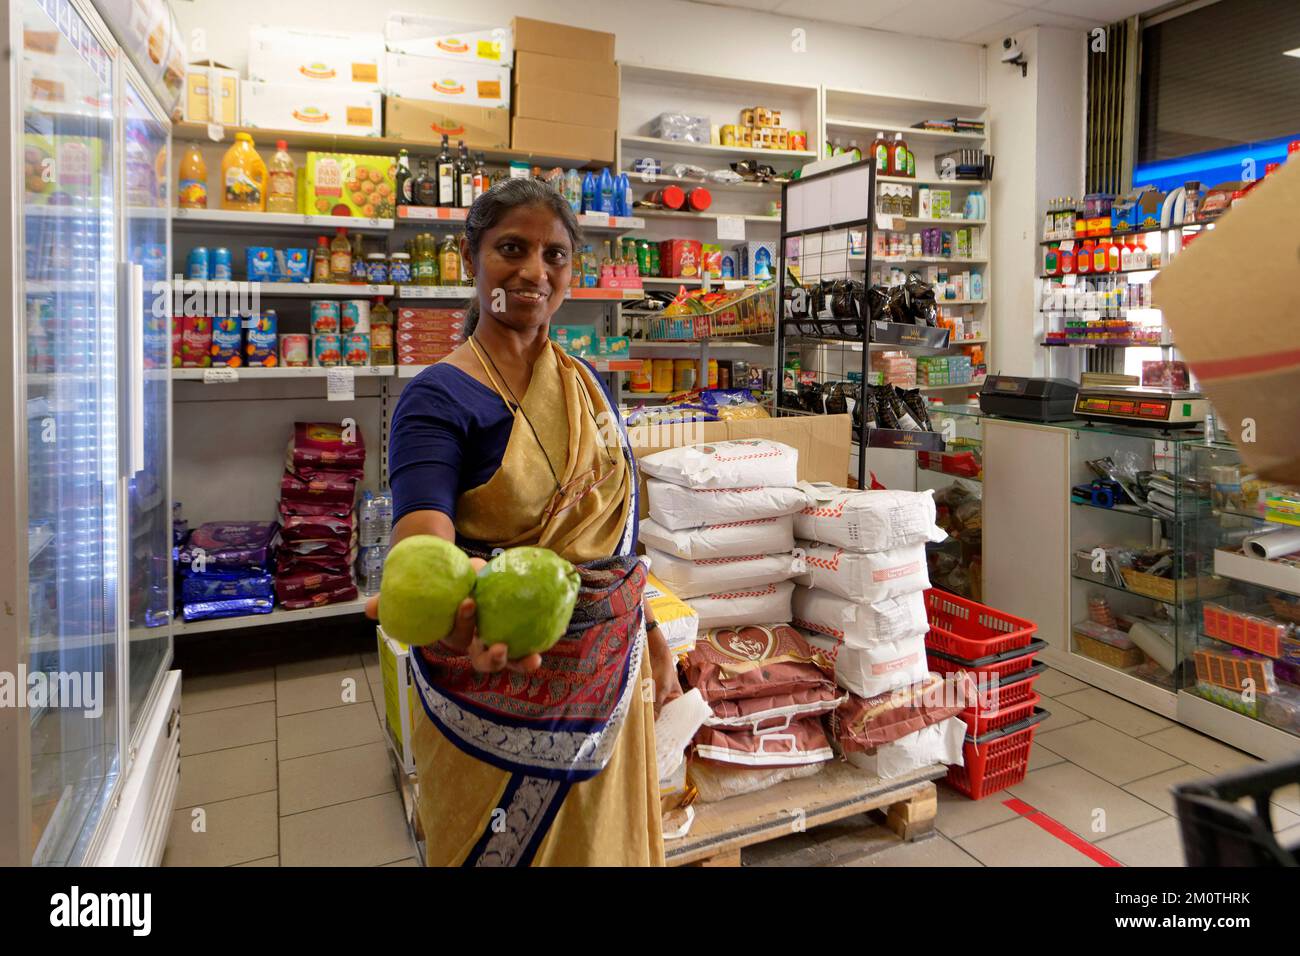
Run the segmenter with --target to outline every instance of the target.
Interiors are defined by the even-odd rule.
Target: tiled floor
[[[417,865],[382,730],[382,685],[375,653],[311,658],[232,673],[183,677],[181,781],[163,864],[167,866],[366,866]]]
[[[184,677],[181,778],[164,865],[335,866],[417,865],[381,729],[382,690],[375,654],[351,652],[277,663],[232,674]],[[1037,682],[1052,716],[1036,734],[1029,772],[1024,783],[980,801],[971,801],[940,783],[937,833],[915,844],[902,843],[875,818],[858,817],[746,849],[745,865],[944,866],[1096,866],[1108,858],[1127,866],[1181,865],[1183,856],[1170,793],[1172,785],[1250,764],[1254,758],[1052,670]],[[1300,842],[1300,789],[1276,795],[1274,823],[1285,845]]]

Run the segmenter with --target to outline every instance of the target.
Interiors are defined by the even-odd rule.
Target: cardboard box
[[[385,103],[385,134],[387,138],[425,144],[439,144],[444,134],[453,142],[463,138],[468,148],[487,149],[508,149],[510,138],[510,114],[508,108],[487,108],[405,98],[388,98]]]
[[[184,120],[188,122],[206,123],[213,122],[225,125],[238,126],[240,121],[240,80],[238,71],[211,60],[189,63],[185,69],[185,90],[182,102]]]
[[[555,90],[563,90],[586,94],[618,98],[620,89],[619,72],[617,64],[578,59],[573,57],[521,51],[516,54],[513,80],[518,87],[537,86]]]
[[[1300,211],[1300,162],[1294,159],[1275,170],[1216,221],[1216,225],[1174,256],[1152,283],[1153,301],[1170,327],[1182,358],[1187,361],[1244,461],[1243,471],[1254,471],[1260,478],[1289,484],[1300,483],[1300,444],[1295,438],[1300,422],[1300,324],[1295,321],[1291,294],[1300,282],[1300,261],[1295,252],[1295,220]],[[1211,305],[1223,301],[1227,293],[1226,307]]]
[[[402,769],[408,774],[416,772],[412,741],[416,708],[422,706],[410,672],[410,647],[386,636],[381,627],[376,627],[378,650],[384,698],[385,736]]]
[[[291,86],[245,81],[241,84],[241,126],[277,130],[293,130],[377,137],[382,134],[382,98],[380,93],[323,86]]]
[[[283,28],[253,27],[250,31],[248,76],[251,81],[294,85],[303,84],[382,92],[385,49],[383,35],[362,33],[331,33]]]
[[[641,458],[670,447],[743,438],[770,438],[798,449],[798,477],[800,481],[829,482],[842,486],[847,484],[851,453],[851,415],[844,414],[744,420],[676,425],[645,425],[628,428],[628,434],[635,456]],[[648,516],[648,504],[642,475],[640,502],[641,518]]]
[[[512,33],[509,27],[472,24],[441,18],[399,13],[390,15],[385,22],[384,40],[389,52],[510,67],[513,61]]]
[[[596,128],[517,117],[512,120],[511,148],[549,156],[572,157],[607,163],[614,162],[615,130]]]
[[[615,56],[615,36],[611,34],[522,17],[516,17],[511,21],[516,53],[522,51],[555,55],[597,62],[613,63]]]
[[[518,117],[612,130],[618,128],[619,98],[551,88],[533,84],[521,84],[515,83],[512,99],[513,115]]]
[[[461,62],[399,54],[387,53],[384,92],[390,97],[399,97],[483,107],[506,107],[510,106],[511,74],[508,68],[467,61]]]

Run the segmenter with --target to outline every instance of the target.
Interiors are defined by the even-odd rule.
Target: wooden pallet
[[[886,824],[904,840],[911,841],[932,831],[937,813],[937,798],[934,780],[944,777],[947,769],[939,764],[896,779],[880,780],[843,761],[835,760],[811,777],[787,781],[763,791],[732,797],[714,804],[695,804],[695,821],[686,837],[665,842],[667,865],[740,866],[741,849],[850,816],[878,809],[886,811]]]

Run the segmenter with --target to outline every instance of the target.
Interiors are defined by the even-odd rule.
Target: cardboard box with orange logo
[[[506,107],[510,106],[511,72],[507,68],[471,61],[461,62],[445,59],[388,53],[386,59],[384,92],[388,96],[487,108]]]
[[[385,23],[385,42],[389,52],[488,64],[510,68],[513,62],[512,30],[508,27],[495,27],[411,14],[397,13],[389,16]]]
[[[341,88],[303,86],[243,81],[241,85],[241,126],[274,130],[293,130],[379,137],[382,132],[382,98],[379,93]]]
[[[417,144],[439,144],[443,135],[447,136],[453,145],[462,138],[470,149],[503,149],[509,147],[510,133],[510,111],[506,108],[488,108],[394,97],[385,99],[385,137]]]
[[[376,92],[382,92],[384,87],[385,46],[382,34],[350,33],[329,33],[280,28],[254,27],[250,30],[248,77],[255,82],[296,85],[302,84]]]

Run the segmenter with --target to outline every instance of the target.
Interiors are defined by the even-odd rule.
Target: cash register
[[[1075,418],[1075,399],[1080,387],[1071,380],[1052,378],[1032,378],[1003,375],[989,375],[984,382],[980,395],[980,408],[985,413],[1018,420],[1043,423],[1071,420]]]

